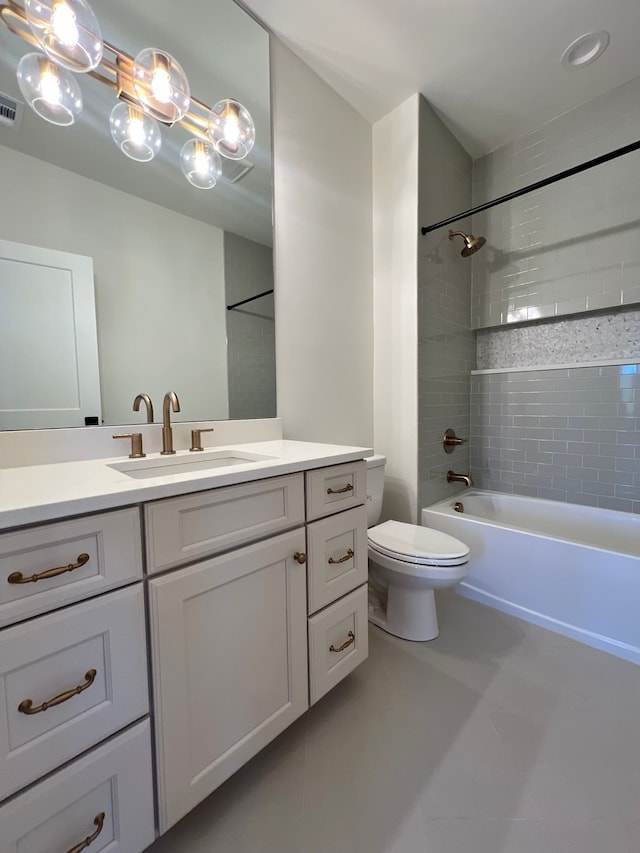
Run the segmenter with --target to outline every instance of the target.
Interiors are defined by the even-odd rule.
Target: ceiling
[[[369,121],[374,122],[416,92],[422,92],[471,155],[476,158],[631,79],[640,75],[640,2],[634,0],[432,0],[243,0],[243,4]],[[577,70],[564,71],[559,60],[564,49],[581,34],[604,29],[611,34],[611,43],[599,61]]]

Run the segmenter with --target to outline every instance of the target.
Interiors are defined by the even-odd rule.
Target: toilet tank
[[[382,455],[375,455],[366,458],[367,468],[367,495],[366,499],[367,515],[367,526],[370,527],[376,524],[379,520],[381,514],[384,485],[384,474],[386,461],[386,457]]]

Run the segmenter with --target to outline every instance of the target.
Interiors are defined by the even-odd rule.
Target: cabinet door
[[[152,656],[155,702],[160,828],[165,831],[231,775],[307,709],[306,572],[292,555],[305,550],[304,530],[296,530],[149,581],[152,635]]]

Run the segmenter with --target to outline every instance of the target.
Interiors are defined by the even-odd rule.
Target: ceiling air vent
[[[12,127],[16,129],[20,126],[24,104],[5,94],[0,93],[0,125]]]
[[[254,168],[254,164],[246,160],[231,160],[223,157],[223,169],[222,176],[223,180],[229,183],[235,183],[239,181]]]

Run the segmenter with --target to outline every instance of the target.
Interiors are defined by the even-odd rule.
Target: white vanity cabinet
[[[367,559],[365,462],[355,462],[156,502],[146,507],[150,616],[160,831],[164,832],[309,708],[309,683],[312,701],[317,700],[366,657],[366,595]],[[158,570],[190,559],[199,561],[158,576]],[[308,644],[315,650],[309,659]]]
[[[6,625],[0,632],[0,847],[3,853],[34,853],[72,849],[92,835],[92,849],[139,853],[154,840],[154,821],[148,679],[140,517],[139,508],[130,508],[0,533],[0,624]]]

